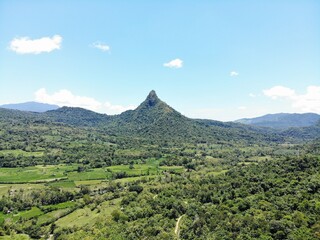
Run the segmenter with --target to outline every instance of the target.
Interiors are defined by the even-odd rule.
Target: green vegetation
[[[1,168],[0,173],[0,183],[20,183],[46,181],[48,182],[67,177],[66,176],[65,171],[72,169],[68,166],[59,165],[57,166],[38,166],[19,168]]]
[[[64,108],[39,114],[0,109],[0,239],[7,239],[69,239],[265,239],[320,239],[320,233],[320,140],[315,138],[320,125],[277,132],[273,130],[207,120],[194,120],[185,117],[160,100],[152,91],[147,99],[135,110],[112,117],[77,108]]]

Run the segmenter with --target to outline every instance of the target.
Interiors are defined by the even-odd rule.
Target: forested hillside
[[[258,164],[244,165],[234,167],[224,174],[217,175],[208,173],[187,172],[180,175],[175,174],[164,177],[145,185],[141,192],[132,188],[131,192],[121,200],[121,210],[113,212],[113,222],[100,222],[93,226],[101,231],[90,228],[86,228],[82,230],[73,229],[74,233],[70,234],[61,233],[61,238],[68,236],[73,237],[87,236],[96,237],[107,236],[111,239],[173,239],[177,238],[184,239],[320,239],[320,194],[319,157],[305,157],[299,158],[289,158],[272,161],[263,161]],[[172,231],[175,227],[177,231]]]
[[[184,116],[159,99],[152,90],[147,98],[136,109],[112,116],[97,113],[83,109],[65,107],[43,113],[37,113],[0,109],[0,236],[7,239],[202,239],[320,239],[320,177],[319,173],[320,159],[319,125],[280,131],[234,123],[225,123],[211,120],[191,119]]]
[[[11,110],[1,110],[3,113],[1,117],[5,120],[12,121],[19,121],[21,118],[29,122],[40,123],[59,123],[75,127],[92,127],[100,130],[109,135],[131,137],[146,138],[167,141],[167,140],[187,142],[204,141],[216,142],[221,141],[231,141],[236,142],[243,141],[247,142],[268,141],[278,142],[283,141],[283,137],[275,133],[262,128],[256,128],[240,124],[206,120],[196,120],[188,118],[184,116],[159,99],[155,91],[151,91],[144,102],[143,102],[134,110],[130,110],[118,115],[110,115],[95,113],[95,112],[79,108],[65,107],[39,114],[39,113],[22,112]]]

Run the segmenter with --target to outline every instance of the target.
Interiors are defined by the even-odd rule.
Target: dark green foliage
[[[49,188],[45,190],[34,190],[30,193],[23,190],[17,191],[10,191],[7,197],[2,197],[0,200],[0,211],[4,211],[4,213],[8,213],[3,209],[12,210],[22,210],[31,209],[32,206],[47,205],[55,204],[73,200],[75,196],[71,193],[66,191],[62,191],[57,188]]]
[[[314,157],[303,157],[290,159],[264,162],[258,165],[253,165],[231,169],[225,176],[203,178],[199,181],[188,180],[184,178],[176,178],[174,183],[162,184],[161,188],[157,190],[157,198],[152,197],[146,192],[138,197],[122,202],[125,210],[124,214],[128,215],[128,223],[124,224],[128,235],[139,232],[140,234],[128,239],[149,237],[153,234],[157,235],[163,231],[167,231],[174,226],[172,224],[167,230],[165,226],[160,225],[159,231],[155,233],[145,231],[147,221],[150,228],[159,228],[159,223],[149,219],[165,219],[168,223],[184,214],[180,235],[181,239],[276,239],[300,239],[304,233],[306,239],[317,239],[317,224],[320,220],[320,180],[318,172],[320,165],[319,159]]]
[[[282,132],[281,131],[281,135],[285,136],[286,138],[290,138],[295,139],[302,140],[306,141],[319,138],[320,136],[320,120],[317,124],[312,126],[299,128],[291,128]]]
[[[143,191],[143,187],[139,185],[132,185],[129,187],[129,191],[133,192],[133,191],[138,193],[138,194],[142,192]]]
[[[97,113],[92,111],[80,108],[70,107],[63,107],[56,110],[48,111],[42,114],[41,118],[42,117],[51,121],[56,122],[63,123],[75,126],[98,126],[103,124],[108,121],[110,117],[108,115],[102,114]]]
[[[11,111],[9,115],[7,110],[0,110],[0,119],[19,122],[40,123],[46,124],[53,123],[67,124],[77,127],[94,127],[111,135],[122,136],[140,137],[165,141],[181,141],[185,142],[206,141],[214,142],[223,141],[231,141],[236,142],[241,141],[245,142],[264,141],[283,141],[282,137],[269,133],[263,129],[255,128],[239,124],[229,123],[224,123],[216,121],[198,120],[191,119],[184,116],[159,99],[154,91],[151,91],[146,100],[139,105],[137,109],[127,111],[119,115],[111,116],[100,114],[87,110],[79,108],[63,107],[59,109],[39,114],[34,114],[27,112]]]

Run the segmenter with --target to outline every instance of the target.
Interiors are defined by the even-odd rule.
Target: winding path
[[[181,220],[184,215],[181,215],[178,219],[176,223],[176,226],[174,231],[177,236],[177,239],[179,239],[180,230],[180,226]]]

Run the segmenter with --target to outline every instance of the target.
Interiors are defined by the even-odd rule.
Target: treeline
[[[61,203],[67,201],[74,200],[75,194],[68,191],[64,191],[54,187],[50,187],[52,188],[41,189],[29,191],[25,191],[24,189],[15,190],[11,189],[8,190],[8,193],[0,198],[0,209],[4,214],[26,210],[30,209],[34,206],[41,206]]]

